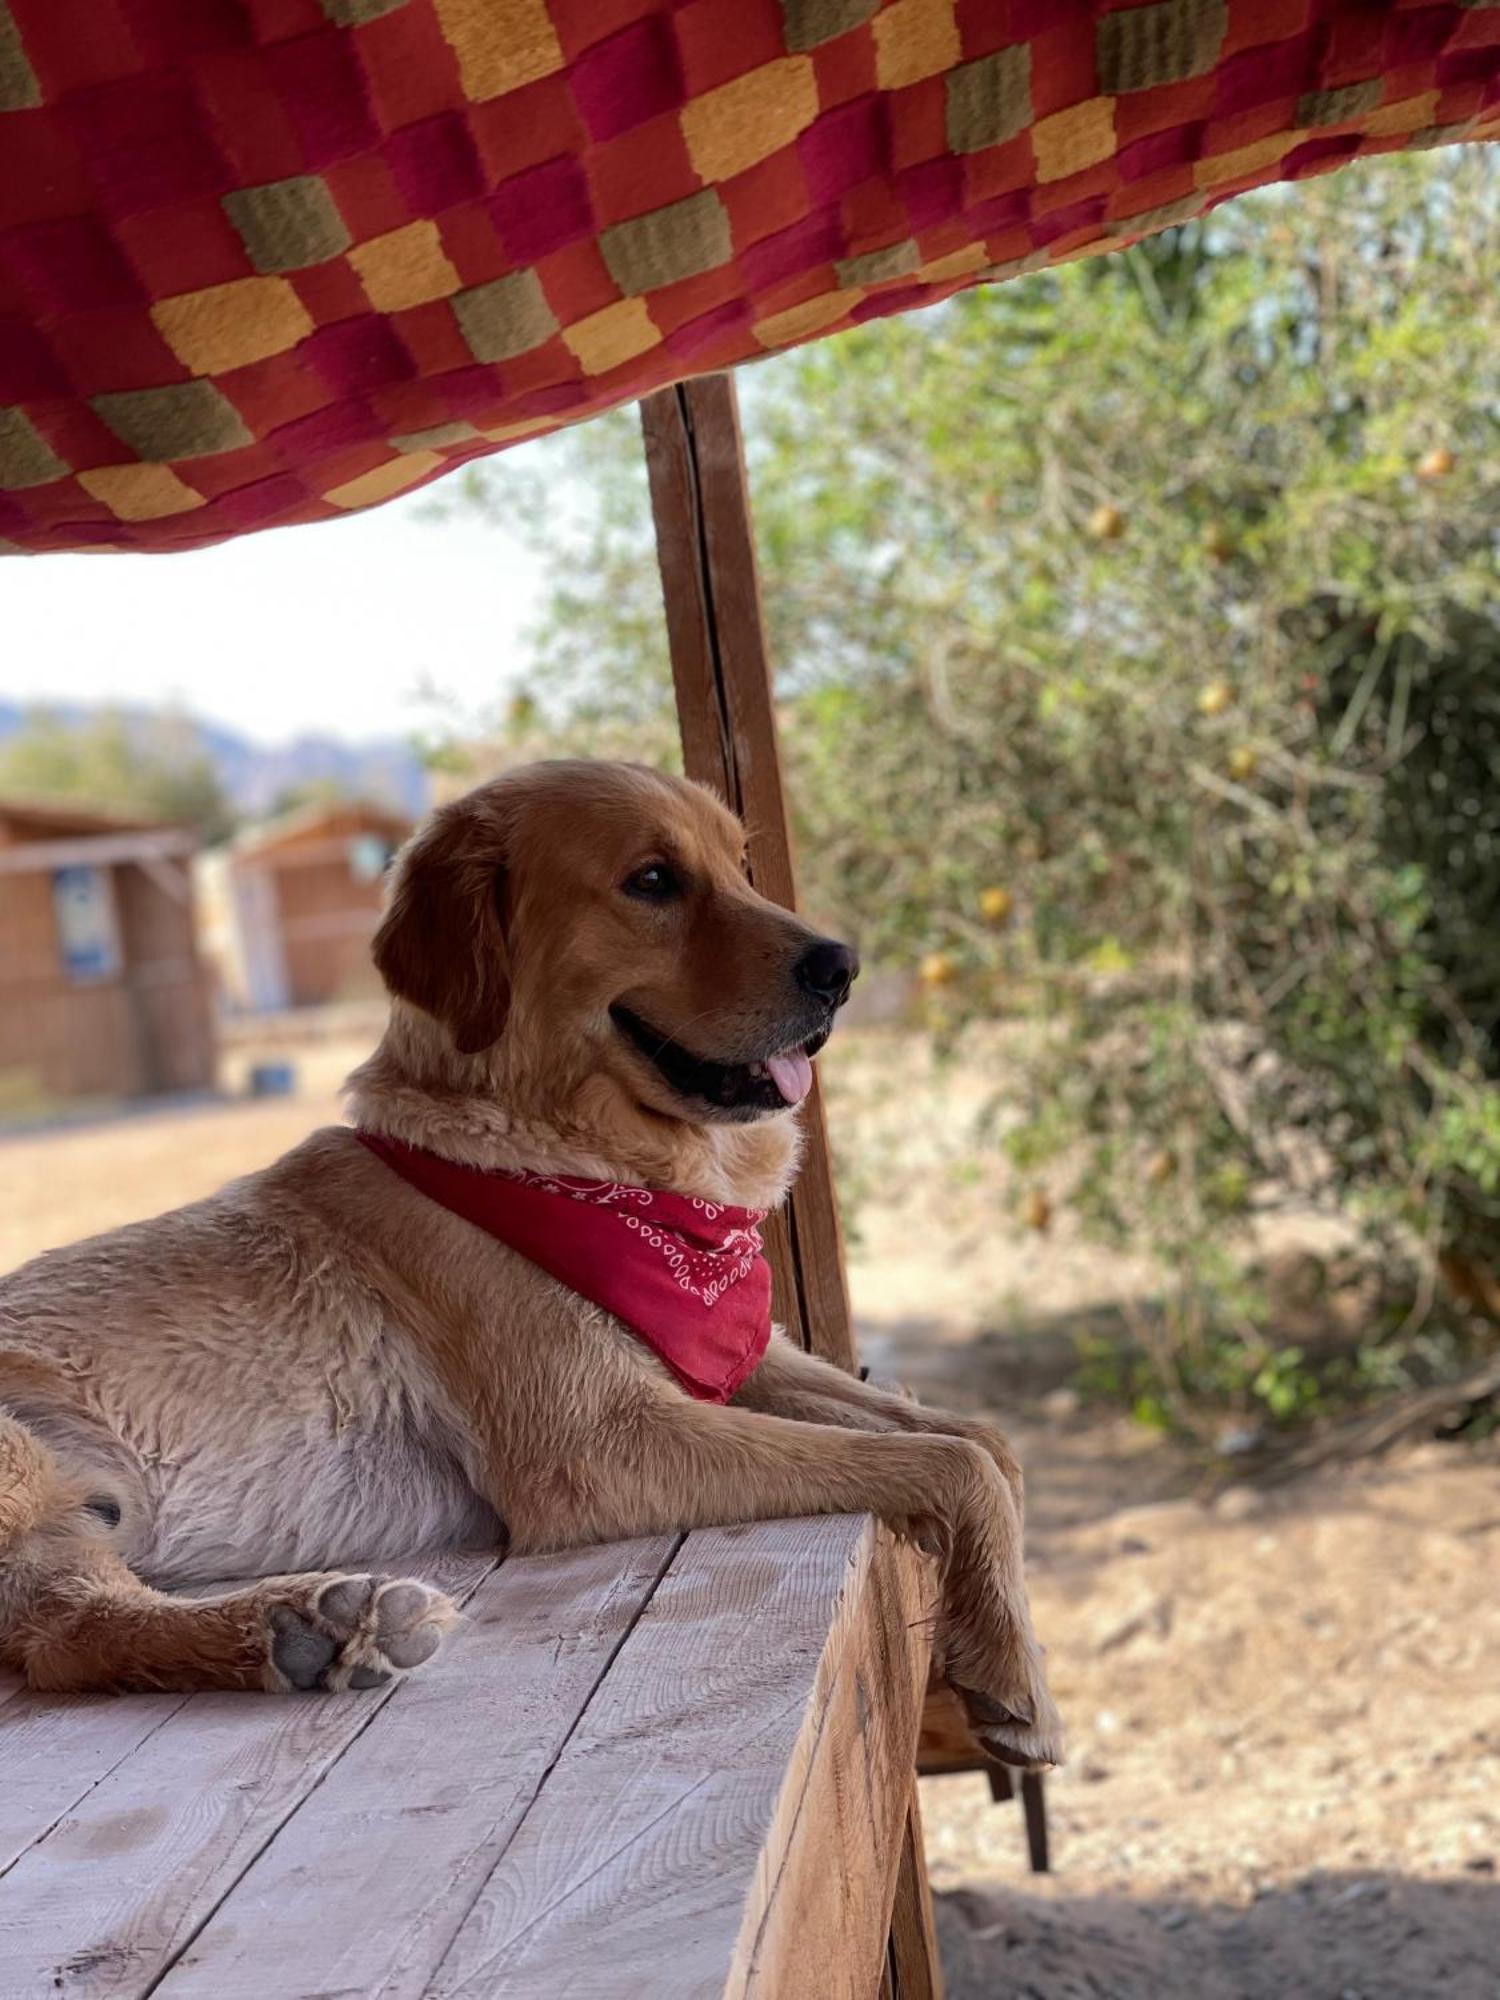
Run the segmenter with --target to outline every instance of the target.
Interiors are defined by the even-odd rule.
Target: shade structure
[[[985,281],[1125,244],[1257,184],[1319,173],[1370,152],[1500,134],[1500,6],[1326,0],[526,0],[0,0],[0,549],[186,549],[259,527],[336,517],[419,486],[452,466],[648,392]]]

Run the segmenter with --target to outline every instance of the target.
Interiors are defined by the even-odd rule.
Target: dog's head
[[[756,1121],[788,1112],[811,1088],[811,1059],[824,1043],[859,967],[856,953],[754,892],[743,874],[744,829],[705,789],[634,765],[559,760],[520,768],[438,810],[403,852],[374,949],[375,961],[392,994],[436,1020],[458,1055],[483,1057],[538,1109],[599,1077],[639,1113],[697,1124]]]

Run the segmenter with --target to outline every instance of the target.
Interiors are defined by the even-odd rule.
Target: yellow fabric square
[[[686,103],[679,117],[693,167],[705,182],[721,181],[739,173],[791,143],[817,116],[819,105],[816,76],[811,56],[795,55],[776,59]]]
[[[915,275],[924,282],[940,282],[972,273],[984,268],[989,259],[982,241],[967,245],[946,256],[919,267]]]
[[[753,330],[757,339],[767,348],[786,345],[834,323],[848,314],[866,296],[861,288],[837,290],[817,296],[756,323]]]
[[[1115,150],[1114,99],[1098,96],[1040,120],[1031,128],[1038,183],[1045,183],[1065,178],[1110,157]]]
[[[412,453],[390,461],[330,491],[324,497],[332,504],[343,509],[356,509],[377,503],[417,483],[444,463],[440,453],[429,451]]]
[[[1380,106],[1360,119],[1360,129],[1371,137],[1400,136],[1427,125],[1434,116],[1440,94],[1434,90],[1399,102]]]
[[[451,296],[461,288],[461,278],[445,254],[436,223],[422,219],[352,247],[347,258],[359,276],[372,306],[378,311],[393,312]]]
[[[1194,164],[1194,183],[1201,188],[1215,187],[1257,174],[1274,165],[1309,135],[1301,130],[1274,134],[1232,152],[1203,157]]]
[[[911,84],[956,66],[961,58],[961,41],[955,17],[954,0],[894,0],[874,21],[877,80],[882,89],[892,89]]]
[[[79,483],[95,498],[102,502],[117,518],[126,521],[142,521],[169,517],[204,505],[205,498],[165,465],[136,464],[91,469],[78,474]]]
[[[291,284],[280,276],[256,276],[160,300],[151,307],[151,318],[175,354],[194,375],[205,376],[226,372],[286,351],[313,331],[313,322]]]
[[[483,101],[509,92],[557,71],[563,66],[563,54],[544,0],[435,0],[435,9],[443,35],[457,56],[463,88],[470,101]]]
[[[661,334],[651,318],[645,299],[628,298],[616,302],[564,329],[563,340],[589,375],[601,374],[643,353],[660,342]]]

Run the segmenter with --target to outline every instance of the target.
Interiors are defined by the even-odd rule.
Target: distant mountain
[[[278,796],[310,784],[329,783],[350,794],[392,805],[416,818],[429,803],[429,775],[410,745],[399,737],[353,741],[320,735],[304,735],[267,747],[223,725],[193,717],[188,724],[214,765],[238,813],[249,820],[267,816]],[[23,727],[33,706],[0,699],[0,744]],[[46,704],[49,712],[71,724],[84,725],[103,711],[87,704]],[[110,707],[146,728],[156,717],[154,710]]]

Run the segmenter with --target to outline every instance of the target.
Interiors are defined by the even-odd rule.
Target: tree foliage
[[[233,829],[233,811],[212,761],[197,740],[192,724],[169,715],[148,718],[107,711],[80,721],[40,707],[31,712],[18,730],[0,743],[0,792],[70,802],[91,810],[121,812],[189,824],[210,841],[225,838]]]
[[[744,382],[757,516],[808,895],[880,961],[926,968],[946,1024],[1024,1004],[1051,1028],[1007,1141],[1027,1172],[1054,1180],[1105,1236],[1154,1243],[1176,1266],[1191,1324],[1237,1303],[1227,1251],[1252,1207],[1288,1195],[1355,1214],[1392,1256],[1438,1251],[1461,1285],[1500,1262],[1500,173],[1479,150],[1367,166],[1307,186],[1250,197],[1124,254],[969,293],[922,317],[874,324],[768,364]],[[550,448],[548,485],[562,465],[592,498],[552,545],[554,585],[528,726],[533,742],[666,741],[670,694],[642,480],[628,419],[611,419]],[[523,474],[503,467],[471,481],[469,504],[543,513]]]

